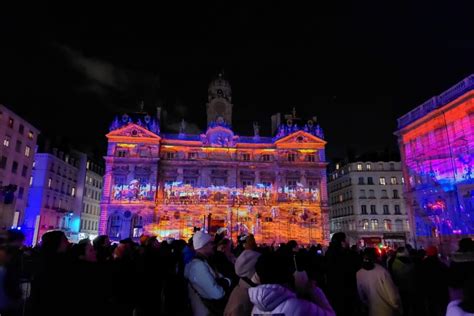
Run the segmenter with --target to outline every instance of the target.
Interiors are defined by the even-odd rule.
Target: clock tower
[[[207,117],[207,122],[208,126],[211,122],[218,120],[224,120],[227,124],[232,125],[232,93],[230,85],[228,81],[223,78],[223,74],[219,73],[217,77],[210,83],[208,90]]]

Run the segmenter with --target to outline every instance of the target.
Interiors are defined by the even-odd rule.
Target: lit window
[[[368,230],[369,226],[369,221],[367,220],[363,220],[362,229],[364,230]]]
[[[367,163],[366,166],[366,170],[371,170],[371,164]]]
[[[245,161],[249,161],[250,159],[250,154],[245,153],[243,154],[242,155],[242,160]]]
[[[380,185],[386,185],[386,181],[385,177],[381,177],[379,180]]]
[[[34,135],[32,131],[31,130],[28,134],[28,137],[31,141],[33,139]]]
[[[371,229],[374,230],[378,230],[378,220],[376,219],[372,219],[371,222]]]
[[[86,169],[88,169],[89,171],[90,166],[90,162],[88,161],[87,160]]]
[[[30,177],[29,185],[32,186],[33,182],[33,176]]]
[[[338,198],[339,202],[343,202],[343,196],[341,193]]]
[[[11,136],[6,136],[4,140],[3,144],[5,147],[9,147],[11,138],[9,137]]]
[[[392,185],[396,185],[397,183],[397,178],[395,177],[391,177],[391,183]]]
[[[296,154],[292,153],[291,153],[289,154],[288,155],[288,161],[293,162],[296,160]]]
[[[358,171],[362,171],[362,164],[360,163],[357,164],[357,169]]]
[[[52,182],[52,178],[49,178],[48,181],[48,188],[51,188]]]
[[[25,156],[27,157],[31,156],[30,155],[31,148],[28,146],[26,146],[25,149]]]
[[[384,220],[384,227],[385,231],[391,231],[392,229],[392,227],[391,220]]]
[[[71,196],[75,197],[73,196],[75,196],[75,189],[76,191],[75,187],[72,187],[71,192]]]
[[[401,183],[404,184],[405,182],[404,177],[401,177]]]

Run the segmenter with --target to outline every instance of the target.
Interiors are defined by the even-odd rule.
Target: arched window
[[[112,214],[109,218],[109,236],[113,238],[120,238],[120,233],[122,224],[122,220],[120,215],[116,214]]]
[[[132,220],[132,226],[131,224],[132,230],[131,234],[133,238],[137,238],[141,236],[143,233],[143,217],[139,215],[135,215]]]

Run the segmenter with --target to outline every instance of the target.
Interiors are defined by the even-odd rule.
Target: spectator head
[[[140,246],[144,246],[146,245],[148,240],[150,237],[150,236],[143,234],[139,237],[139,240]]]
[[[9,229],[7,232],[7,242],[10,246],[17,247],[22,247],[25,240],[25,236],[20,230],[16,229]]]
[[[64,253],[68,250],[69,246],[69,242],[63,231],[55,230],[57,231],[50,231],[46,233],[42,236],[41,247],[42,251],[46,254],[51,254]]]
[[[110,247],[111,243],[109,237],[106,235],[98,235],[93,241],[93,245],[96,250],[99,248],[105,248]]]
[[[458,245],[459,247],[459,252],[474,252],[474,241],[470,238],[464,238],[460,240]]]
[[[331,245],[335,247],[338,247],[347,248],[348,245],[346,241],[346,236],[344,232],[338,232],[334,234],[331,239]]]
[[[396,257],[409,257],[409,253],[407,249],[404,247],[399,247],[397,250]]]
[[[298,250],[298,245],[296,241],[294,240],[290,240],[287,244],[288,249],[294,252],[297,252]]]
[[[208,234],[202,231],[199,231],[194,234],[193,239],[193,246],[195,251],[205,257],[208,257],[214,254],[214,243],[212,239],[211,235]]]
[[[218,244],[217,245],[217,251],[223,252],[227,252],[230,251],[231,247],[231,243],[229,239],[225,238],[221,240],[220,240]]]
[[[280,255],[276,253],[265,253],[257,259],[256,267],[256,272],[261,284],[273,284],[288,285],[292,285],[294,280],[293,277],[293,266],[292,261],[289,257],[284,255]]]
[[[375,264],[377,260],[377,256],[376,249],[371,247],[366,247],[368,248],[364,249],[363,256],[362,268],[366,270],[372,270],[375,266]]]
[[[89,239],[83,239],[77,244],[72,247],[72,253],[75,259],[88,262],[95,262],[97,261],[97,257],[96,252]]]
[[[244,246],[243,244],[245,250],[253,250],[257,249],[257,246],[254,235],[253,234],[249,234],[245,240]]]
[[[245,277],[251,279],[255,273],[256,267],[256,263],[259,257],[260,257],[260,253],[250,250],[244,250],[236,260],[235,265],[235,270],[236,274],[240,277]]]

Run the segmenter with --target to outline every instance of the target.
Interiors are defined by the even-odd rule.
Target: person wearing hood
[[[224,312],[224,316],[246,316],[251,314],[253,305],[249,298],[248,289],[252,287],[256,286],[255,282],[251,280],[255,273],[255,267],[257,260],[260,256],[260,253],[252,250],[244,250],[235,262],[235,271],[240,280],[236,287],[232,291]]]
[[[396,257],[392,265],[391,269],[393,280],[397,286],[399,290],[403,306],[403,310],[406,315],[414,315],[415,302],[414,298],[417,297],[416,289],[415,274],[415,266],[409,254],[408,250],[404,247],[399,247],[397,250]]]
[[[362,267],[356,274],[359,296],[362,302],[367,308],[369,316],[392,316],[401,315],[401,304],[398,291],[392,280],[388,271],[376,262],[377,256],[374,248],[365,248],[364,253]]]
[[[194,259],[185,266],[184,276],[188,281],[188,291],[194,316],[206,316],[216,314],[222,314],[225,307],[225,301],[226,289],[232,285],[230,279],[223,279],[210,265],[208,261],[214,252],[214,243],[210,235],[201,231],[197,231],[193,237],[193,245],[196,255]]]
[[[273,253],[267,253],[258,258],[256,266],[256,274],[261,285],[254,287],[248,289],[250,300],[254,305],[252,311],[252,315],[272,315],[277,314],[282,315],[305,316],[334,316],[336,315],[321,289],[317,287],[312,283],[308,284],[308,300],[304,299],[298,298],[296,293],[292,290],[293,286],[293,265],[290,258]]]

